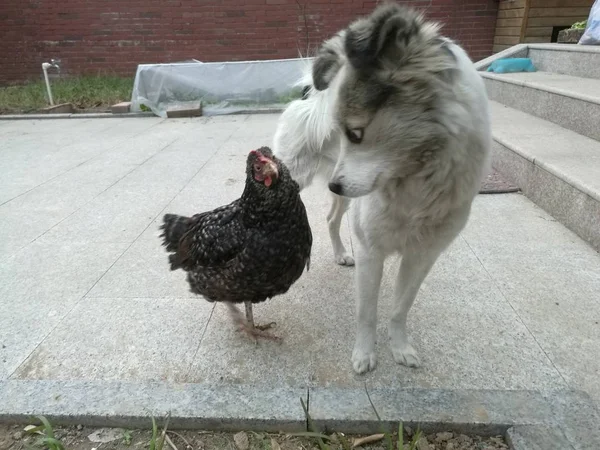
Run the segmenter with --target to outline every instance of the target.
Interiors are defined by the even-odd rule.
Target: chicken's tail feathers
[[[169,254],[169,258],[170,270],[174,271],[180,268],[184,268],[177,253]]]
[[[189,217],[172,214],[165,214],[163,217],[163,224],[158,228],[163,231],[160,237],[162,240],[162,245],[165,246],[168,251],[177,251],[181,237],[185,234],[188,229],[190,223],[190,219]]]

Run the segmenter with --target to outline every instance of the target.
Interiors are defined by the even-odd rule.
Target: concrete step
[[[519,186],[525,195],[599,251],[600,251],[600,142],[586,137],[542,119],[495,102],[491,101],[493,124],[493,165],[508,179]]]
[[[499,74],[484,72],[480,72],[484,78],[490,100],[498,101],[503,104],[546,120],[583,135],[600,141],[600,128],[598,119],[600,115],[600,80],[596,79],[575,77],[567,75],[544,72]]]
[[[576,77],[600,79],[600,47],[568,44],[528,44],[528,57],[532,59],[536,68],[540,71],[574,76]]]

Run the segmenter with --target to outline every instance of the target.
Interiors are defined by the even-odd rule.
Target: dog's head
[[[439,35],[437,24],[425,21],[421,13],[395,4],[387,4],[378,8],[369,16],[359,19],[322,45],[313,65],[313,83],[317,90],[335,89],[334,122],[342,135],[340,156],[330,182],[330,189],[334,192],[351,198],[366,195],[393,178],[401,178],[418,172],[437,149],[443,145],[435,110],[444,85],[451,81],[456,60],[447,46],[449,42]]]

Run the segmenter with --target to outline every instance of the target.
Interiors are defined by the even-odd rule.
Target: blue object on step
[[[526,72],[535,72],[536,70],[530,58],[506,58],[497,60],[491,63],[487,70],[488,72],[503,73]]]

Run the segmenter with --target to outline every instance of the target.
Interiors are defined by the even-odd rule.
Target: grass
[[[64,445],[55,437],[54,430],[52,426],[45,416],[40,416],[36,417],[43,423],[38,426],[27,427],[27,432],[33,434],[38,434],[42,436],[35,442],[35,448],[41,448],[51,450],[65,450]]]
[[[413,435],[408,429],[404,430],[402,422],[398,423],[398,429],[394,432],[386,432],[378,412],[374,410],[380,424],[380,433],[367,436],[356,436],[330,431],[326,434],[317,430],[305,404],[301,398],[301,402],[306,418],[308,431],[296,433],[262,433],[250,431],[235,433],[181,430],[177,432],[168,429],[170,414],[163,419],[160,425],[153,416],[151,430],[133,430],[121,429],[122,437],[104,444],[96,444],[98,449],[123,450],[134,448],[138,450],[196,450],[203,449],[236,450],[280,450],[284,449],[321,450],[346,450],[375,448],[389,450],[416,450],[422,447],[422,434],[419,430]],[[66,429],[59,427],[55,430],[45,417],[39,415],[37,419],[42,425],[30,425],[25,428],[26,433],[31,436],[20,442],[16,441],[12,448],[16,450],[82,450],[91,448],[91,444],[87,436],[91,429],[77,427],[81,434],[66,433]],[[0,443],[4,437],[10,436],[5,429],[0,436]],[[477,448],[490,448],[481,444],[475,444]],[[408,442],[404,439],[410,435]]]
[[[335,449],[350,450],[358,446],[385,440],[387,450],[415,450],[421,436],[421,432],[417,431],[409,443],[404,444],[404,430],[401,422],[396,435],[386,432],[382,428],[382,433],[352,440],[341,433],[336,433],[328,435],[315,431],[315,427],[304,401],[300,399],[308,424],[308,432],[293,433],[290,435],[314,440],[320,450],[331,450]],[[55,436],[54,429],[48,420],[43,416],[36,417],[41,421],[41,425],[26,427],[27,433],[41,435],[30,450],[44,449],[53,450],[66,450],[64,446]],[[152,434],[147,446],[148,450],[164,450],[176,447],[167,435],[170,416],[167,416],[161,431],[158,426],[156,420],[152,416]],[[125,445],[131,445],[131,434],[128,430],[124,430],[123,439]],[[273,450],[273,443],[264,447]],[[376,410],[377,419],[382,422]]]
[[[122,439],[123,444],[127,446],[130,446],[132,443],[132,436],[131,431],[127,430],[123,430]]]
[[[114,76],[81,76],[83,77],[66,78],[51,80],[50,82],[54,103],[59,104],[68,102],[81,109],[106,108],[113,104],[130,100],[133,86],[133,78],[125,78]],[[41,80],[23,85],[0,87],[0,113],[27,113],[36,111],[49,105],[45,81]]]
[[[363,444],[384,440],[386,450],[415,450],[418,443],[421,438],[422,434],[420,430],[417,431],[409,442],[405,446],[404,441],[404,433],[402,421],[399,423],[397,435],[395,435],[386,431],[383,426],[381,419],[370,398],[367,391],[368,397],[374,412],[380,424],[381,433],[358,439],[351,442],[342,433],[337,433],[330,436],[316,432],[314,424],[303,399],[300,400],[306,418],[309,432],[297,433],[292,435],[306,437],[315,439],[318,445],[320,450],[333,450],[327,442],[333,441],[336,445],[335,449],[349,450]]]
[[[54,104],[70,103],[79,109],[85,110],[94,109],[108,109],[112,104],[131,100],[134,79],[114,76],[80,76],[82,77],[62,78],[50,80]],[[50,105],[47,96],[45,82],[41,80],[20,85],[0,87],[0,114],[8,114],[31,113],[36,112]],[[249,93],[250,98],[235,100],[234,94],[230,100],[231,105],[252,107],[264,104],[286,104],[293,100],[301,98],[302,92],[301,88],[293,88],[289,92],[276,96],[267,96],[262,99],[260,93]],[[178,101],[196,101],[202,99],[203,105],[217,105],[223,101],[208,94],[196,93],[179,94]],[[142,110],[149,111],[147,105],[142,105]]]

